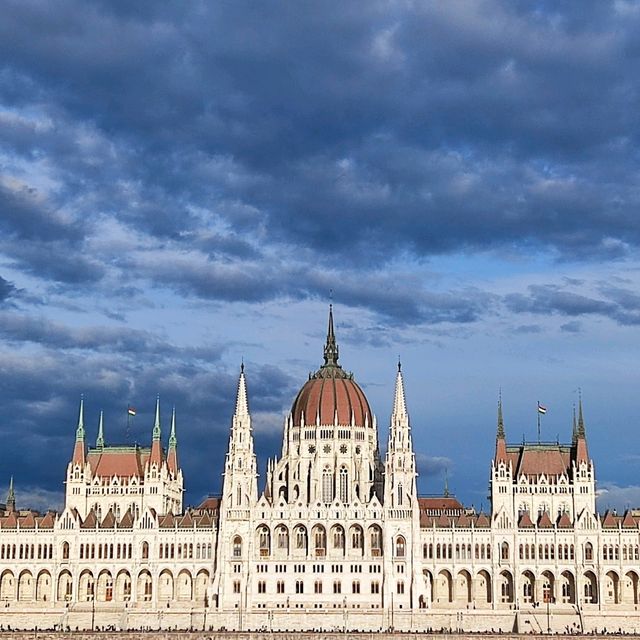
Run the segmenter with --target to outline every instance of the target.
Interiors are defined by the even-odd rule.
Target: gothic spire
[[[83,395],[81,395],[77,426],[76,431],[76,436],[72,460],[72,464],[77,465],[84,466],[85,462],[85,440],[84,417],[84,400]]]
[[[450,497],[449,487],[448,480],[448,470],[449,469],[445,468],[444,489],[443,493],[444,497]]]
[[[175,404],[172,410],[171,428],[168,447],[167,458],[167,463],[169,470],[175,474],[177,474],[178,470],[177,447],[176,426],[176,415]]]
[[[149,460],[149,464],[156,464],[159,468],[162,463],[162,459],[161,432],[160,409],[160,399],[158,394],[156,402],[155,416],[154,425],[152,433],[152,441],[151,454]]]
[[[575,404],[574,402],[573,409],[572,430],[572,444],[576,444],[578,436],[577,430],[576,409]]]
[[[101,409],[100,413],[99,422],[98,434],[96,442],[96,447],[101,449],[105,447],[104,434],[104,427],[103,412]]]
[[[503,413],[501,390],[500,390],[499,394],[497,418],[496,445],[495,462],[507,462],[506,437],[504,428]]]
[[[503,418],[502,402],[501,391],[499,393],[498,409],[497,424],[497,439],[505,439],[504,423]]]
[[[579,395],[579,400],[578,419],[577,434],[578,438],[585,438],[586,435],[583,414],[581,391]]]
[[[78,421],[76,432],[76,441],[84,441],[85,436],[84,421],[84,399],[83,395],[81,395],[79,412]]]
[[[8,512],[14,512],[16,506],[15,502],[14,481],[13,477],[11,475],[9,488],[7,497],[6,502],[6,508]]]
[[[246,380],[244,370],[244,365],[242,362],[238,385],[235,410],[235,416],[244,416],[249,415],[246,384]]]
[[[400,360],[398,366],[395,389],[393,409],[393,418],[396,420],[402,418],[406,418],[407,416],[405,393]]]
[[[158,394],[157,396],[155,414],[155,418],[153,430],[152,435],[154,441],[158,440],[159,441],[161,437],[160,409],[160,399]]]
[[[329,316],[327,337],[324,349],[324,358],[325,366],[338,366],[338,360],[339,352],[335,337],[332,307],[332,303],[329,306]]]

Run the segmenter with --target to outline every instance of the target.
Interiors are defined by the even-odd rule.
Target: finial
[[[398,357],[398,372],[401,372],[401,359],[399,354]]]
[[[241,364],[240,371],[242,375],[244,372],[244,361],[242,356],[241,358]]]
[[[449,489],[448,484],[448,468],[445,468],[444,490],[444,497],[450,497]]]

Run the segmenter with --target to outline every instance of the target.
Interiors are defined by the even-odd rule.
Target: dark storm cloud
[[[72,350],[52,351],[40,348],[35,352],[24,351],[19,355],[0,351],[0,387],[3,391],[3,410],[12,417],[0,426],[0,438],[6,445],[0,448],[0,468],[16,475],[17,486],[28,481],[28,486],[59,487],[72,450],[80,393],[85,395],[87,441],[92,444],[96,438],[99,410],[105,411],[105,436],[110,445],[134,440],[146,446],[150,440],[156,393],[161,399],[163,438],[168,437],[170,407],[176,406],[180,457],[188,482],[188,500],[194,502],[217,486],[227,440],[237,387],[238,371],[227,372],[214,361],[205,362],[183,352],[184,360],[175,361],[175,353],[146,355],[139,350],[133,358],[121,353],[95,353],[88,349],[80,353]],[[283,412],[290,403],[295,392],[295,383],[289,374],[275,366],[247,367],[250,406],[272,434],[281,428]],[[273,436],[256,435],[262,448],[271,455],[275,453]],[[125,413],[128,402],[136,406],[138,413],[128,432]],[[29,456],[20,456],[20,466],[15,465],[16,455],[29,450]]]
[[[608,318],[622,325],[635,325],[640,324],[640,296],[633,291],[616,287],[604,286],[600,287],[601,298],[594,294],[588,295],[574,291],[567,290],[567,285],[545,284],[543,285],[529,285],[527,294],[515,293],[504,296],[504,305],[511,311],[515,313],[528,313],[544,315],[551,314],[571,317],[594,316],[600,316]],[[579,331],[581,326],[579,322],[575,321],[562,325],[561,330],[573,332]]]
[[[16,287],[10,282],[6,280],[0,276],[0,306],[4,303],[16,293]]]
[[[110,5],[87,5],[70,1],[52,7],[44,3],[14,3],[7,6],[0,32],[0,53],[7,62],[1,93],[12,107],[39,107],[55,123],[90,125],[109,142],[109,152],[77,139],[61,157],[62,191],[90,190],[102,209],[156,236],[175,236],[200,225],[187,203],[202,205],[232,228],[246,230],[246,218],[240,211],[253,211],[264,243],[285,249],[292,243],[313,249],[317,260],[365,265],[387,260],[399,250],[421,255],[507,245],[553,249],[559,256],[586,259],[621,256],[640,241],[635,180],[638,122],[636,73],[640,51],[634,37],[639,18],[630,5],[585,3],[578,14],[570,5],[541,6],[494,1],[478,3],[289,4],[258,8],[240,3],[199,6],[165,3],[129,11]],[[29,155],[34,148],[22,123],[13,141],[14,153]],[[224,250],[252,252],[241,243]]]

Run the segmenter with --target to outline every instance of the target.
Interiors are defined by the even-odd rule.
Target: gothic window
[[[340,501],[344,503],[348,502],[348,473],[346,467],[341,467],[339,474],[339,495]]]
[[[69,558],[69,543],[65,541],[62,546],[62,555],[63,559],[68,560]]]
[[[333,545],[335,549],[344,549],[345,545],[344,530],[341,526],[338,526],[333,529]]]
[[[148,559],[149,555],[149,546],[148,542],[144,541],[142,545],[142,559]]]
[[[372,554],[374,556],[382,556],[382,534],[380,529],[377,525],[370,528],[370,538]]]
[[[315,545],[316,555],[325,555],[326,545],[326,532],[323,526],[317,526],[314,531],[314,541]]]
[[[314,593],[319,594],[323,593],[322,592],[322,581],[320,580],[316,580],[314,583]]]
[[[238,506],[240,506],[242,503],[242,490],[240,485],[237,486],[236,495],[236,501]]]
[[[286,527],[282,526],[278,528],[277,535],[277,544],[279,549],[288,549],[288,531]]]
[[[397,501],[398,505],[402,505],[403,499],[403,490],[402,483],[399,483],[397,487]]]
[[[325,504],[330,504],[333,500],[333,473],[328,469],[323,470],[322,483],[322,499]]]
[[[242,556],[242,538],[239,536],[235,536],[233,540],[233,557],[238,558]]]
[[[585,546],[585,560],[588,561],[593,561],[593,545],[589,542],[587,542]]]
[[[504,560],[508,560],[509,558],[509,546],[507,542],[503,542],[501,546],[501,559]]]
[[[339,581],[334,581],[333,586],[333,593],[336,594],[340,594],[341,592],[341,582]]]
[[[361,550],[363,547],[363,542],[362,529],[356,526],[352,530],[352,548],[354,549]]]
[[[258,530],[258,540],[259,544],[260,556],[270,556],[270,533],[268,527],[262,525]]]
[[[307,546],[307,538],[306,529],[301,526],[296,529],[296,549],[302,549],[306,550]]]
[[[405,557],[406,546],[406,542],[404,536],[398,536],[396,539],[395,549],[395,553],[396,557],[401,558]]]

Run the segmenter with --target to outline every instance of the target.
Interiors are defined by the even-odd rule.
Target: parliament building
[[[465,507],[454,496],[419,497],[415,457],[402,373],[399,364],[384,453],[380,446],[377,420],[360,385],[340,364],[331,309],[322,365],[305,381],[285,419],[280,457],[268,461],[265,478],[259,483],[246,376],[241,368],[224,466],[222,495],[193,508],[183,509],[183,475],[179,463],[175,411],[165,448],[158,400],[150,447],[106,445],[101,415],[95,447],[88,447],[81,401],[72,456],[66,472],[64,510],[44,513],[18,509],[12,485],[4,509],[0,505],[0,626],[6,629],[87,629],[366,630],[437,630],[548,632],[607,630],[639,631],[640,511],[597,513],[594,464],[589,455],[581,401],[568,443],[508,443],[499,402],[494,457],[489,465],[491,503],[487,514]]]

